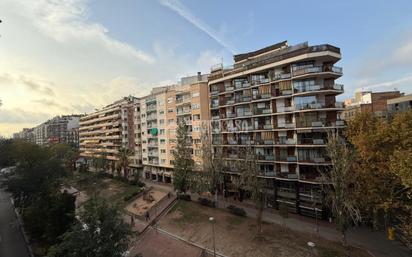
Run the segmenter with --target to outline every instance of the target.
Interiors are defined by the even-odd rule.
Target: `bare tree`
[[[212,142],[210,137],[209,130],[204,125],[202,135],[202,155],[203,171],[199,174],[201,174],[199,179],[197,179],[198,183],[198,191],[202,192],[207,191],[214,195],[216,206],[218,199],[217,194],[221,185],[223,182],[224,162],[222,156],[221,138],[218,135],[215,146],[212,146]]]
[[[323,189],[326,195],[326,199],[331,209],[334,221],[342,236],[342,243],[346,248],[347,244],[346,232],[349,228],[361,221],[361,215],[354,196],[353,195],[353,190],[356,182],[352,173],[352,167],[354,159],[354,152],[337,133],[333,132],[328,133],[328,141],[326,149],[332,164],[328,170],[322,172],[322,176],[324,181]]]
[[[238,186],[240,190],[244,190],[250,193],[251,200],[253,201],[257,208],[257,213],[256,217],[257,225],[257,238],[261,238],[262,226],[262,220],[263,212],[265,201],[266,191],[265,182],[263,178],[259,178],[260,172],[257,160],[258,160],[256,153],[253,148],[249,145],[242,149],[240,155],[241,160],[237,162],[238,165],[238,169],[240,173],[238,179],[234,184]]]

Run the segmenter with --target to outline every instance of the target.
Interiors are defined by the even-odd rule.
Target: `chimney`
[[[201,76],[202,78],[201,73],[202,72],[197,72],[197,80],[200,81],[201,81]]]

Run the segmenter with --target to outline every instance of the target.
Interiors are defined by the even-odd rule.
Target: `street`
[[[9,194],[0,188],[0,257],[29,257],[29,255],[25,241],[21,231],[15,214],[14,209],[11,203]]]

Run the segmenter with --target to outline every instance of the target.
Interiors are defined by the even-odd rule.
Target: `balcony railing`
[[[280,106],[282,107],[277,107],[277,112],[289,112],[294,111],[295,107],[294,109],[294,106],[290,106],[286,107],[284,106]]]
[[[234,113],[228,113],[226,114],[228,118],[232,118],[236,117],[236,114]]]
[[[280,74],[275,74],[272,79],[272,80],[276,81],[277,80],[287,79],[291,78],[291,73],[282,73]]]
[[[229,86],[224,89],[227,91],[233,91],[234,89],[234,87],[233,86]]]

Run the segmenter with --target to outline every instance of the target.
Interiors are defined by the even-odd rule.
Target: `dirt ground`
[[[209,217],[214,217],[216,222],[215,224],[216,248],[218,252],[227,256],[240,257],[307,257],[311,256],[332,257],[344,256],[344,249],[337,243],[315,238],[311,235],[302,234],[291,231],[281,226],[263,223],[263,237],[256,239],[256,220],[254,219],[235,216],[228,212],[203,206],[193,202],[180,201],[171,211],[160,220],[159,227],[169,232],[193,242],[197,243],[210,249],[212,248],[212,224],[208,221]],[[352,257],[371,257],[365,252],[358,249],[352,249],[351,254]],[[306,245],[310,241],[315,242],[316,246],[314,252]]]
[[[148,192],[148,196],[149,194],[153,200],[154,201],[148,201],[143,198],[143,196],[141,196],[136,199],[132,202],[127,205],[126,210],[134,214],[139,216],[143,216],[148,210],[160,200],[165,197],[167,193],[153,189]]]

